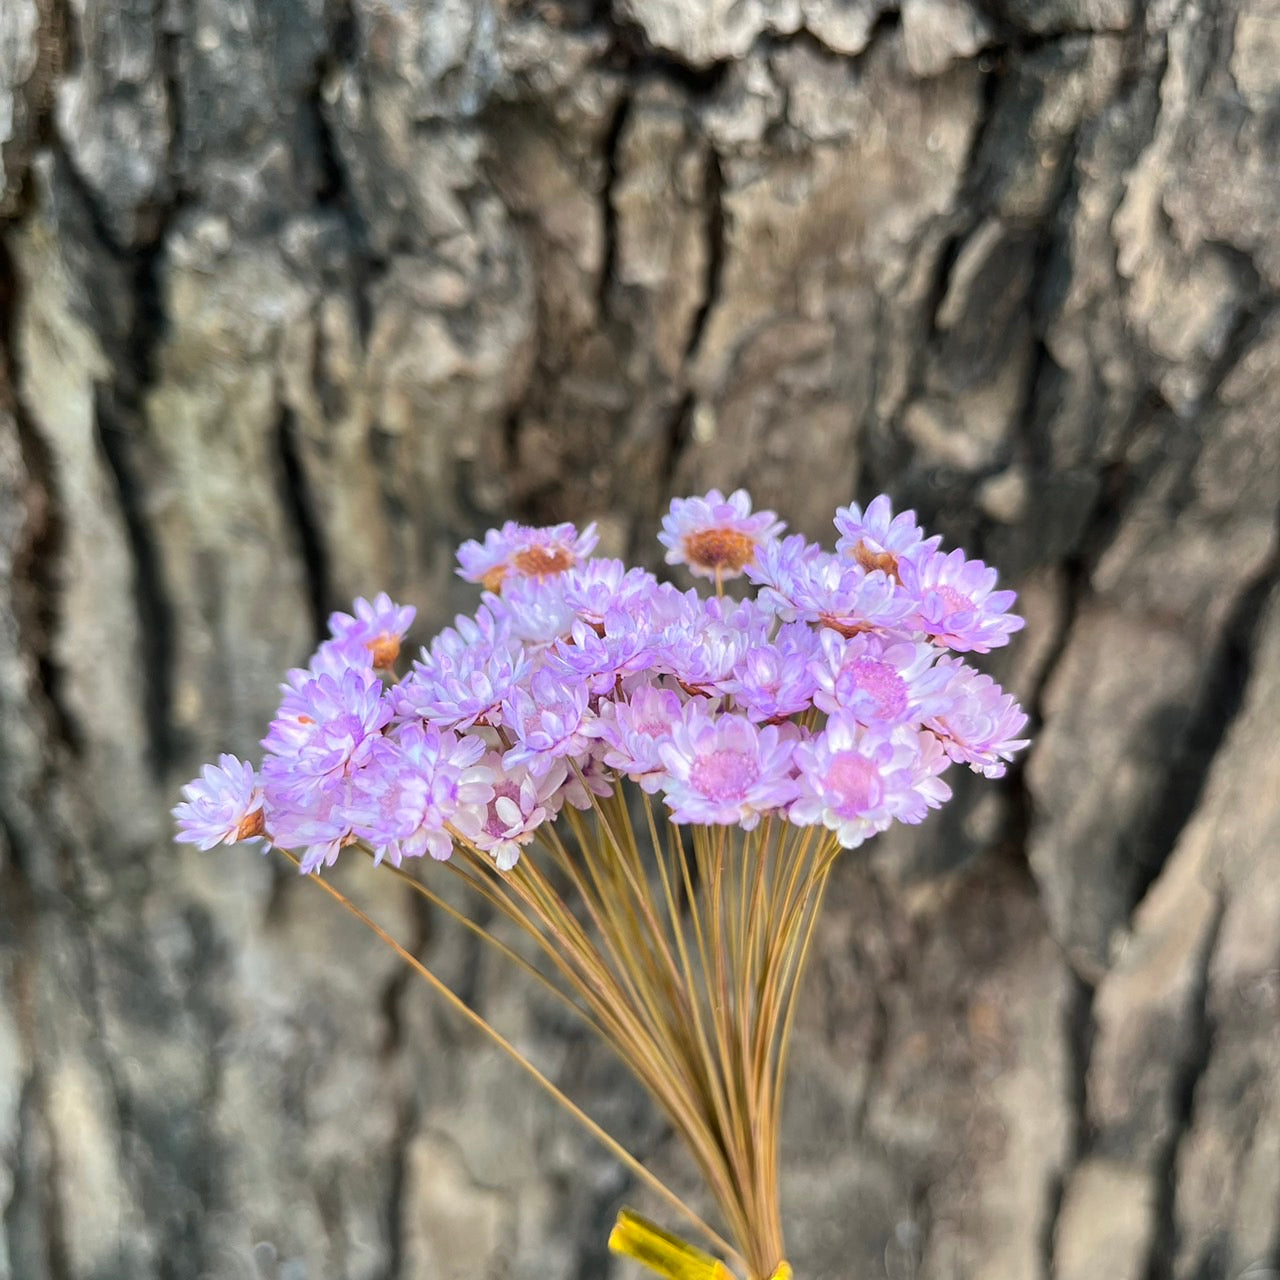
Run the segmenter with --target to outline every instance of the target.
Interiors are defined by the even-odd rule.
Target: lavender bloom
[[[551,800],[557,813],[563,803],[578,810],[588,810],[592,807],[593,797],[605,798],[613,794],[616,776],[603,762],[601,744],[593,743],[587,755],[577,758],[574,762],[574,771],[568,774],[558,792]]]
[[[864,512],[856,503],[837,510],[834,523],[841,536],[837,543],[837,552],[849,556],[867,572],[879,570],[897,579],[899,559],[907,555],[919,556],[931,552],[942,540],[937,536],[924,541],[913,511],[904,511],[894,518],[889,498],[881,494],[873,499]]]
[[[776,613],[781,619],[815,622],[848,636],[867,631],[882,631],[901,627],[914,609],[914,601],[898,589],[896,581],[881,571],[866,572],[861,566],[827,553],[797,535],[763,548],[756,565],[747,568],[747,576],[762,587],[759,598],[761,606]]]
[[[1007,612],[1017,596],[1013,591],[993,591],[998,574],[979,560],[966,560],[961,550],[948,553],[934,552],[916,561],[903,561],[901,570],[904,587],[919,601],[909,624],[922,630],[940,644],[957,651],[987,652],[992,648],[1007,644],[1010,634],[1022,628],[1024,620]]]
[[[671,740],[659,743],[659,755],[668,775],[663,790],[674,822],[740,826],[745,831],[757,826],[763,813],[786,807],[797,794],[791,759],[795,748],[794,730],[785,736],[778,726],[758,727],[745,717],[732,715],[711,716],[695,704],[672,730]]]
[[[357,798],[353,803],[355,833],[375,848],[375,863],[385,858],[398,867],[404,857],[430,856],[438,861],[449,858],[454,844],[450,827],[473,841],[482,826],[488,802],[493,798],[493,772],[478,763],[486,748],[479,737],[460,737],[436,726],[406,725],[395,740],[385,739],[376,744],[370,765],[356,779]]]
[[[380,593],[372,603],[361,597],[354,602],[354,616],[339,612],[332,613],[328,622],[332,646],[353,665],[369,663],[376,669],[391,669],[399,656],[402,641],[414,619],[416,611],[413,607],[395,605],[385,593]]]
[[[729,677],[743,653],[753,646],[767,642],[769,619],[752,600],[738,602],[713,598],[705,599],[691,591],[685,594],[680,615],[653,636],[651,642],[656,670],[671,674],[690,692],[708,693],[714,691],[719,682]]]
[[[1027,745],[1029,740],[1015,736],[1025,728],[1028,718],[1012,696],[1005,693],[995,681],[971,668],[958,658],[942,657],[937,666],[950,676],[946,691],[946,709],[925,720],[925,727],[937,735],[947,756],[990,778],[1002,777],[1014,753]]]
[[[556,759],[584,754],[589,740],[587,734],[589,693],[583,682],[558,678],[554,672],[543,670],[532,675],[528,689],[517,687],[503,704],[504,723],[515,738],[515,744],[502,759],[508,770],[524,765],[535,778],[546,776]]]
[[[650,686],[635,689],[628,701],[602,702],[598,718],[591,724],[589,732],[605,745],[604,763],[632,778],[649,794],[657,792],[666,780],[666,772],[659,753],[660,744],[669,739],[674,725],[680,722],[684,711],[684,703],[678,694],[671,690]]]
[[[390,697],[398,721],[427,720],[460,730],[491,719],[518,683],[528,678],[530,663],[510,637],[506,625],[495,620],[489,610],[482,607],[474,620],[464,617],[456,618],[456,629],[446,628],[414,664],[408,676],[392,689]]]
[[[271,770],[267,766],[282,764],[276,759],[264,763],[264,778],[272,819],[272,841],[282,848],[301,850],[300,871],[308,875],[323,866],[333,866],[342,848],[354,843],[356,837],[353,827],[355,784],[351,776],[331,776],[308,780],[302,786],[290,786],[291,778],[287,771]]]
[[[488,530],[483,545],[471,539],[458,549],[459,575],[468,581],[481,583],[487,591],[502,592],[509,577],[547,578],[563,573],[590,555],[598,540],[594,522],[580,534],[572,524],[566,523],[550,527],[529,527],[508,520],[500,530]]]
[[[610,611],[597,629],[582,621],[574,622],[568,639],[557,641],[546,653],[545,670],[566,681],[584,683],[593,697],[601,697],[614,691],[621,679],[646,670],[654,662],[644,632],[625,614]]]
[[[484,819],[474,839],[474,846],[493,857],[499,871],[510,871],[517,863],[522,848],[528,845],[541,825],[553,819],[558,809],[558,795],[569,772],[563,761],[557,761],[541,778],[535,778],[525,767],[505,768],[501,757],[493,752],[483,762],[494,774],[494,795],[487,807]]]
[[[597,628],[603,624],[606,614],[618,611],[628,614],[635,614],[642,610],[657,581],[651,573],[638,568],[628,569],[621,561],[614,559],[591,559],[565,572],[558,581],[564,605],[578,618]]]
[[[944,691],[951,677],[934,666],[939,651],[932,645],[870,633],[847,637],[825,629],[821,634],[821,658],[814,661],[811,670],[818,686],[813,702],[828,714],[847,709],[861,724],[890,726],[910,722],[919,723],[925,715],[945,704]]]
[[[672,562],[716,581],[745,571],[759,592],[744,602],[681,591],[617,560],[591,559],[596,530],[507,524],[459,550],[461,574],[486,586],[483,605],[439,634],[401,682],[383,686],[414,612],[380,595],[330,619],[331,635],[303,670],[289,671],[260,772],[227,755],[187,786],[176,809],[180,840],[204,846],[261,837],[300,854],[304,871],[332,864],[344,847],[360,839],[397,866],[407,857],[447,858],[459,839],[509,871],[542,823],[554,821],[564,805],[586,808],[627,776],[647,793],[663,792],[674,822],[756,827],[765,813],[783,812],[798,825],[822,825],[850,849],[893,821],[918,822],[951,795],[942,773],[955,761],[997,777],[1025,741],[1026,715],[999,686],[942,649],[988,651],[1023,624],[1008,612],[1014,593],[995,590],[996,572],[924,536],[910,511],[895,516],[886,497],[838,511],[839,552],[833,555],[797,536],[783,539],[773,512],[753,512],[744,491],[674,501],[660,537]]]
[[[513,639],[531,649],[540,648],[570,634],[576,614],[566,601],[563,580],[559,578],[516,577],[508,580],[501,596],[486,594],[485,601],[495,617],[507,627]]]
[[[739,576],[746,565],[755,560],[759,546],[775,539],[785,526],[772,511],[751,512],[751,501],[745,490],[736,490],[726,499],[718,489],[712,489],[705,496],[672,500],[669,512],[663,519],[659,541],[668,548],[665,560],[670,565],[686,564],[693,575],[718,580]]]
[[[819,638],[808,625],[801,623],[785,623],[771,643],[756,645],[742,653],[729,677],[718,682],[717,690],[732,697],[753,721],[779,721],[805,710],[812,704],[817,682],[811,667]]]
[[[206,850],[222,843],[229,844],[262,837],[264,833],[264,798],[259,779],[253,767],[230,754],[221,754],[217,765],[205,764],[199,777],[182,788],[183,801],[172,810],[179,827],[176,839]]]
[[[930,809],[941,807],[952,795],[951,787],[939,777],[952,763],[941,742],[933,732],[921,731],[914,734],[914,748],[918,753],[914,764],[911,796],[897,815],[897,820],[913,825],[922,822]],[[899,734],[907,731],[898,729]]]
[[[285,697],[262,745],[270,756],[276,757],[277,775],[281,766],[301,778],[320,778],[349,772],[363,762],[373,741],[391,718],[392,710],[377,676],[368,668],[347,668],[339,679],[327,674],[303,679],[285,687]]]
[[[800,826],[820,823],[834,833],[842,848],[855,848],[871,836],[888,827],[896,817],[915,814],[936,790],[916,794],[916,773],[921,759],[915,732],[908,730],[867,729],[845,712],[833,714],[822,734],[795,747],[795,759],[799,769],[799,798],[792,804],[788,817]]]

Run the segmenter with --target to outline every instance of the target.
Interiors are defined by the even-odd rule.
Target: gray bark
[[[1029,627],[990,668],[1025,700],[1038,726],[1029,760],[1003,786],[966,786],[945,816],[843,861],[805,995],[785,1128],[787,1222],[799,1280],[1257,1280],[1280,1271],[1280,616],[1276,518],[1280,488],[1280,5],[1270,0],[618,0],[3,0],[0,35],[0,1278],[58,1280],[158,1277],[593,1277],[608,1273],[606,1225],[632,1189],[623,1173],[311,887],[242,849],[204,856],[173,849],[168,811],[180,782],[220,749],[254,752],[284,669],[306,656],[328,609],[383,588],[420,607],[425,633],[471,599],[450,573],[451,546],[501,518],[601,520],[604,548],[654,562],[656,519],[670,494],[742,484],[807,534],[824,535],[834,506],[883,490],[1018,586]],[[677,1183],[689,1176],[672,1141],[614,1065],[494,962],[354,868],[340,878],[595,1113]]]

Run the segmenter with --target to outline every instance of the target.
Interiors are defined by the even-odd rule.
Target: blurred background
[[[1005,782],[964,788],[946,814],[843,859],[806,986],[783,1143],[791,1255],[801,1280],[1275,1280],[1280,1269],[1280,10],[1270,0],[0,0],[0,1276],[17,1280],[585,1280],[638,1273],[607,1258],[606,1230],[621,1202],[647,1203],[613,1162],[312,886],[249,850],[175,850],[168,811],[182,782],[221,749],[254,754],[286,668],[307,657],[330,610],[382,589],[419,608],[418,642],[475,597],[451,572],[454,545],[505,519],[600,521],[603,551],[658,564],[657,522],[671,495],[742,485],[802,532],[830,540],[833,508],[883,491],[1018,588],[1028,627],[987,665],[1033,712],[1035,746]],[[673,1142],[617,1065],[486,954],[352,867],[338,879],[665,1177],[688,1178]]]

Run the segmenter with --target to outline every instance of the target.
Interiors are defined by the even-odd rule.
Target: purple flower
[[[674,822],[741,826],[744,831],[754,829],[764,812],[785,807],[797,795],[791,760],[795,746],[794,729],[785,735],[778,726],[758,727],[745,717],[733,715],[708,716],[696,703],[673,728],[671,739],[659,744],[659,755],[668,775],[663,788]]]
[[[183,801],[172,810],[179,827],[176,839],[207,850],[218,844],[229,844],[262,837],[264,833],[264,795],[258,776],[252,766],[229,754],[221,754],[217,765],[207,764],[202,768],[200,777],[182,787]]]
[[[341,850],[357,840],[353,827],[356,797],[356,784],[350,775],[342,775],[303,780],[303,785],[290,785],[294,781],[287,772],[269,770],[268,765],[281,765],[280,759],[269,759],[264,766],[264,783],[272,819],[273,842],[282,848],[301,850],[300,871],[308,875],[323,866],[333,866]]]
[[[913,600],[900,590],[895,580],[881,571],[866,572],[860,565],[830,554],[797,535],[763,548],[757,564],[747,569],[748,578],[761,585],[760,605],[788,621],[798,620],[818,623],[848,636],[864,632],[900,628],[915,608]]]
[[[391,706],[385,698],[382,683],[369,667],[345,669],[340,678],[293,671],[276,718],[262,742],[277,779],[283,770],[300,778],[320,778],[344,774],[359,766],[367,756],[372,743],[392,716]]]
[[[652,686],[637,688],[626,701],[605,702],[601,704],[598,717],[590,726],[590,733],[605,745],[604,763],[628,775],[650,795],[658,791],[667,777],[659,752],[660,744],[670,739],[674,727],[684,715],[684,702],[675,691]]]
[[[557,814],[564,803],[578,810],[587,810],[592,807],[593,797],[605,798],[613,794],[616,776],[605,764],[602,757],[603,749],[601,744],[593,743],[588,753],[575,759],[573,771],[567,774],[560,789],[550,802]]]
[[[939,777],[952,763],[945,751],[942,742],[931,731],[921,731],[914,734],[918,754],[914,765],[911,796],[897,815],[898,820],[913,825],[923,821],[930,809],[938,808],[952,797],[951,787]],[[900,728],[896,732],[901,735],[908,731]]]
[[[515,577],[508,580],[501,596],[486,593],[485,602],[496,618],[507,627],[514,640],[532,649],[540,648],[570,634],[575,618],[574,610],[566,603],[563,580],[559,577]]]
[[[430,651],[424,650],[405,678],[391,690],[390,696],[397,720],[428,720],[460,731],[480,722],[488,722],[519,682],[528,678],[530,663],[510,635],[507,625],[494,619],[490,611],[482,606],[474,619],[459,615],[453,628],[446,628],[432,643]]]
[[[495,753],[486,757],[484,763],[494,774],[494,793],[474,842],[477,848],[493,857],[499,870],[509,871],[516,865],[522,848],[532,841],[539,826],[553,819],[558,809],[558,795],[567,777],[567,768],[561,760],[538,779],[523,767],[506,768],[501,758]]]
[[[962,551],[956,550],[949,553],[933,552],[917,561],[902,561],[901,568],[903,585],[919,602],[909,623],[922,630],[938,643],[957,651],[987,652],[992,648],[1007,644],[1010,634],[1022,628],[1025,620],[1007,611],[1017,597],[1013,591],[993,591],[998,574],[979,560],[966,560]]]
[[[772,511],[751,512],[751,501],[745,490],[736,490],[726,499],[718,489],[713,489],[704,496],[672,500],[669,512],[663,519],[659,541],[668,548],[665,560],[670,565],[686,564],[694,575],[718,581],[740,575],[746,565],[754,561],[759,547],[775,539],[785,526]]]
[[[493,796],[493,771],[477,763],[485,751],[485,743],[477,737],[462,737],[436,726],[406,725],[395,739],[384,739],[376,744],[370,764],[356,778],[357,799],[353,803],[355,833],[375,848],[375,863],[384,857],[397,867],[403,858],[428,855],[440,861],[449,858],[454,844],[450,828],[473,840],[482,826],[487,805]]]
[[[376,669],[391,670],[399,656],[401,643],[417,612],[413,607],[395,605],[385,593],[380,593],[372,603],[361,597],[354,601],[354,617],[337,611],[331,615],[328,622],[332,645],[354,665],[368,662]]]
[[[920,766],[919,735],[908,729],[897,730],[867,729],[843,711],[831,716],[822,734],[795,747],[795,758],[799,771],[799,796],[789,809],[790,820],[800,825],[820,824],[834,832],[841,847],[853,849],[903,815],[915,815],[937,790],[916,793],[916,776]]]
[[[668,559],[715,583],[745,572],[758,591],[746,601],[681,591],[617,560],[592,558],[596,528],[532,527],[510,522],[459,549],[460,575],[484,586],[483,605],[434,637],[402,681],[384,686],[415,612],[381,594],[329,619],[331,634],[304,669],[289,671],[259,771],[227,755],[187,786],[175,811],[180,840],[202,846],[258,837],[299,854],[304,872],[332,864],[344,847],[360,841],[397,866],[406,857],[448,858],[459,841],[509,870],[540,828],[570,806],[585,810],[628,778],[646,793],[663,793],[674,822],[756,827],[768,812],[829,830],[849,848],[895,821],[917,823],[951,795],[942,775],[954,761],[997,777],[1025,741],[1026,716],[1009,694],[944,649],[988,651],[1023,625],[991,569],[925,537],[910,511],[895,515],[886,496],[838,510],[835,555],[797,535],[786,539],[772,511],[753,512],[746,492],[674,500],[659,535]]]
[[[755,602],[713,598],[705,599],[690,591],[684,595],[679,614],[654,634],[651,640],[655,669],[672,675],[690,692],[706,693],[714,691],[719,682],[729,677],[740,658],[749,648],[767,642],[769,618]]]
[[[595,627],[601,626],[607,614],[618,611],[630,615],[641,612],[658,582],[651,573],[637,568],[629,569],[618,559],[591,559],[565,572],[558,580],[564,605],[577,617]]]
[[[812,704],[817,682],[811,668],[818,641],[817,634],[805,623],[791,623],[783,625],[772,642],[756,645],[744,651],[738,659],[730,676],[717,683],[719,692],[730,695],[753,721],[779,721],[805,710]]]
[[[590,524],[580,535],[572,524],[566,523],[550,527],[529,527],[508,520],[500,530],[488,530],[483,545],[471,539],[458,549],[459,575],[469,581],[478,582],[491,592],[503,592],[509,577],[529,577],[540,579],[561,574],[589,556],[598,541],[595,523]]]
[[[818,685],[814,698],[815,705],[829,713],[847,709],[861,724],[889,726],[911,722],[918,724],[925,715],[944,704],[942,693],[951,677],[934,666],[939,651],[933,646],[915,641],[870,633],[846,637],[825,629],[821,634],[822,657],[813,662],[811,669]]]
[[[524,765],[536,778],[544,776],[556,760],[583,754],[588,747],[589,691],[581,681],[561,678],[549,670],[541,670],[532,675],[528,689],[517,687],[503,704],[504,721],[516,743],[503,757],[504,765],[508,770]]]
[[[925,720],[925,727],[937,735],[947,756],[990,778],[1001,777],[1014,753],[1027,745],[1029,739],[1015,737],[1026,727],[1028,717],[1012,696],[1005,693],[995,681],[970,667],[958,658],[942,657],[937,666],[950,677],[944,694],[946,709]]]
[[[934,537],[925,542],[913,511],[904,511],[894,518],[889,498],[883,494],[873,499],[864,512],[856,503],[837,510],[834,523],[841,536],[837,543],[837,552],[849,556],[867,572],[879,570],[895,578],[899,576],[899,559],[905,555],[919,555],[930,552],[940,543],[940,538]]]
[[[584,683],[593,698],[610,694],[624,677],[633,676],[652,666],[653,658],[645,634],[627,615],[615,611],[608,614],[597,630],[582,620],[574,623],[569,637],[556,642],[546,653],[545,669],[560,679]]]

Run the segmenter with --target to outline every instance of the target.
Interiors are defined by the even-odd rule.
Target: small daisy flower
[[[337,678],[327,674],[314,677],[304,672],[292,672],[276,717],[262,743],[270,758],[276,758],[276,770],[287,770],[301,778],[315,778],[346,773],[362,764],[372,744],[392,717],[392,707],[384,695],[383,684],[370,668],[349,667]]]
[[[378,670],[390,670],[398,659],[402,641],[414,619],[416,611],[412,606],[398,606],[384,592],[370,602],[362,597],[354,601],[354,616],[339,612],[332,613],[328,621],[332,645],[355,665],[366,661]]]
[[[899,578],[899,560],[903,555],[929,553],[942,541],[938,536],[925,541],[912,509],[893,516],[890,501],[886,495],[879,495],[863,511],[857,503],[837,510],[834,523],[841,536],[837,543],[837,552],[851,558],[867,572],[879,570],[894,578]]]
[[[797,794],[791,761],[795,747],[794,728],[786,736],[778,726],[758,727],[745,717],[734,715],[711,716],[694,704],[673,728],[670,740],[659,744],[658,753],[668,775],[663,788],[673,822],[740,826],[744,830],[752,830],[765,812],[786,807]]]
[[[500,755],[492,753],[481,762],[493,773],[493,797],[488,803],[482,823],[473,840],[476,847],[492,856],[499,871],[509,871],[516,865],[522,849],[532,841],[538,828],[553,818],[558,810],[557,794],[563,787],[569,770],[563,761],[556,762],[554,767],[537,779],[524,767],[506,768]]]
[[[599,716],[590,726],[589,733],[605,745],[604,763],[634,779],[649,795],[657,792],[667,777],[659,752],[659,744],[670,739],[674,725],[682,719],[685,702],[674,690],[650,686],[635,689],[628,700],[602,703]]]
[[[424,720],[462,731],[477,723],[488,723],[518,683],[526,679],[532,666],[510,637],[508,629],[482,606],[475,620],[459,616],[454,627],[444,629],[413,665],[408,675],[389,692],[396,717],[399,721]]]
[[[790,820],[800,825],[820,824],[834,832],[842,848],[855,848],[871,836],[887,828],[897,816],[917,811],[922,799],[914,793],[919,753],[915,732],[868,729],[844,712],[831,716],[822,734],[795,747],[795,759],[799,772],[799,796],[789,811]]]
[[[721,580],[739,576],[747,565],[753,562],[760,547],[776,538],[785,526],[772,511],[751,512],[751,501],[745,490],[736,490],[727,498],[716,488],[703,496],[672,500],[669,512],[663,519],[659,541],[668,548],[665,559],[671,565],[685,564],[695,576]]]
[[[922,630],[937,643],[957,651],[987,652],[992,648],[1006,645],[1011,634],[1024,626],[1024,619],[1008,612],[1017,595],[1012,591],[994,591],[998,573],[979,560],[966,560],[962,551],[958,549],[949,553],[934,552],[916,561],[903,561],[901,569],[904,588],[916,598],[917,605],[909,624]]]
[[[298,785],[278,758],[270,758],[264,764],[264,784],[271,813],[273,842],[284,849],[301,850],[300,868],[301,874],[310,874],[325,866],[334,866],[341,850],[355,842],[356,784],[348,774],[302,780]]]
[[[528,689],[517,687],[503,704],[504,723],[516,742],[503,758],[505,768],[526,767],[536,777],[544,777],[556,760],[581,755],[590,741],[586,731],[590,720],[588,687],[580,680],[563,678],[546,669],[533,673]]]
[[[689,693],[711,693],[719,682],[729,677],[743,654],[750,648],[767,642],[770,618],[755,602],[702,597],[692,590],[684,594],[681,612],[653,635],[650,642],[656,671],[672,674]]]
[[[937,666],[950,677],[944,695],[946,708],[925,720],[924,727],[937,735],[947,756],[990,778],[1002,777],[1014,753],[1028,745],[1029,739],[1016,737],[1026,726],[1028,717],[1015,700],[987,675],[978,672],[957,658],[942,657]]]
[[[785,623],[771,642],[754,646],[742,652],[729,677],[718,682],[717,690],[730,696],[753,722],[780,721],[807,709],[812,703],[817,684],[812,668],[819,635],[805,623]]]
[[[584,683],[592,697],[602,697],[613,692],[621,680],[647,670],[654,660],[644,633],[627,615],[612,610],[596,628],[582,621],[575,622],[568,637],[555,643],[546,653],[545,668],[563,679]]]
[[[814,703],[829,714],[845,709],[864,725],[892,726],[909,722],[919,723],[926,713],[946,703],[942,693],[951,677],[934,666],[940,652],[935,646],[904,638],[868,633],[847,637],[826,629],[820,633],[820,655],[810,667],[817,683]]]
[[[913,748],[918,752],[914,765],[911,796],[897,815],[897,820],[914,825],[923,821],[931,809],[939,808],[952,797],[952,789],[940,776],[952,763],[940,739],[930,731],[914,732]],[[900,734],[907,731],[899,729]]]
[[[547,527],[530,527],[509,520],[498,530],[488,530],[482,544],[473,540],[466,541],[458,550],[459,575],[468,581],[481,583],[486,590],[500,593],[510,577],[548,578],[563,573],[577,565],[590,555],[599,539],[593,522],[580,535],[574,525],[568,523]]]
[[[638,568],[628,569],[620,560],[593,558],[567,571],[558,580],[564,605],[578,618],[597,628],[601,626],[607,613],[618,611],[633,615],[643,610],[650,594],[657,585],[657,579],[649,572]]]
[[[749,578],[761,586],[759,604],[784,620],[814,622],[848,636],[869,631],[883,631],[901,628],[915,608],[914,601],[883,571],[868,571],[844,558],[829,554],[797,535],[764,548],[757,564],[746,571]]]
[[[228,844],[264,837],[264,792],[254,767],[225,752],[219,758],[218,765],[205,764],[199,777],[182,788],[184,800],[172,810],[179,828],[176,840],[207,850],[219,844]]]
[[[493,796],[493,771],[477,763],[486,750],[483,741],[430,726],[408,724],[395,739],[384,739],[376,744],[370,764],[356,779],[357,798],[353,803],[355,833],[375,848],[375,863],[385,858],[397,867],[404,857],[430,856],[437,860],[447,859],[453,851],[453,836],[448,828],[472,835],[478,833],[487,805]]]
[[[569,634],[576,617],[575,612],[565,599],[563,577],[508,577],[501,596],[488,592],[484,598],[487,606],[508,629],[513,639],[533,651]]]

